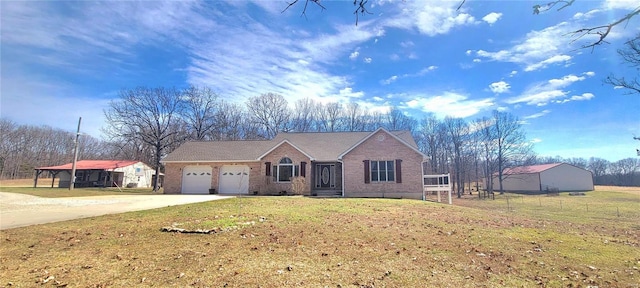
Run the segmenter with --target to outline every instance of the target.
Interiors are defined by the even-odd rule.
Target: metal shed
[[[508,191],[534,192],[555,191],[589,191],[594,190],[593,177],[591,172],[582,168],[565,163],[548,164],[528,166],[523,166],[506,169],[503,174],[503,190]],[[499,189],[498,184],[498,175],[494,173],[494,189]]]

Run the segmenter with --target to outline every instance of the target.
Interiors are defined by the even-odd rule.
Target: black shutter
[[[370,161],[368,160],[364,160],[364,183],[370,183]]]
[[[402,183],[402,179],[401,174],[402,176],[401,164],[402,160],[401,159],[397,159],[395,160],[396,176],[396,183]]]
[[[273,181],[276,182],[278,181],[277,176],[278,178],[277,171],[278,166],[274,165],[272,167],[273,174],[272,172],[273,177]]]
[[[265,169],[266,171],[265,176],[270,176],[271,174],[271,162],[265,162],[265,167],[266,165]]]
[[[300,176],[302,177],[306,177],[306,164],[308,163],[304,162],[301,162],[300,165]]]

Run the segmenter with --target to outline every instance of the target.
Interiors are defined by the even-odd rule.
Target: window
[[[383,161],[363,160],[364,172],[364,183],[379,182],[389,182],[402,183],[402,172],[401,168],[402,159],[397,159],[394,161]]]
[[[394,161],[370,161],[371,178],[370,178],[372,182],[395,182],[395,176]]]
[[[292,160],[287,157],[283,157],[279,162],[277,166],[274,166],[274,177],[277,182],[291,182],[292,177],[298,176],[299,168],[295,165],[294,165]]]

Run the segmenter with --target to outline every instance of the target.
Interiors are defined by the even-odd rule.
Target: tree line
[[[470,121],[459,118],[447,117],[440,120],[430,113],[420,119],[405,115],[398,107],[392,107],[385,112],[371,111],[355,102],[343,103],[336,102],[322,103],[309,98],[301,98],[290,104],[281,94],[268,93],[249,98],[245,103],[228,102],[206,87],[190,87],[185,89],[137,87],[121,90],[118,97],[110,102],[104,113],[107,121],[102,129],[105,138],[99,139],[89,136],[80,136],[79,159],[126,159],[142,161],[161,171],[160,160],[185,141],[262,140],[270,139],[280,132],[317,132],[372,131],[380,127],[390,130],[410,130],[420,150],[429,158],[424,168],[428,174],[452,173],[452,180],[458,197],[466,190],[479,189],[478,179],[485,183],[489,192],[495,190],[502,191],[502,181],[505,177],[501,172],[510,167],[525,165],[565,162],[592,171],[596,184],[617,185],[640,185],[640,160],[631,157],[613,163],[601,158],[542,158],[536,156],[518,118],[507,112],[495,111],[490,115]],[[11,179],[32,177],[34,167],[57,165],[72,162],[75,133],[44,126],[19,125],[6,119],[0,119],[0,178]],[[489,176],[498,173],[497,183]]]

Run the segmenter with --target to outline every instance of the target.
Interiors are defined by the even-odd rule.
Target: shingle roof
[[[333,161],[337,160],[339,155],[372,133],[373,132],[307,132],[303,133],[279,133],[272,140],[260,141],[247,140],[233,141],[212,141],[188,142],[182,145],[163,159],[163,162],[202,162],[225,161],[257,161],[260,156],[281,143],[286,140],[310,156],[316,161]],[[411,146],[417,148],[415,141],[411,135],[410,131],[391,131],[392,134],[401,139]]]
[[[204,162],[219,161],[255,161],[265,151],[274,145],[273,141],[244,140],[238,141],[197,141],[184,143],[163,159],[163,162],[196,162],[200,161]]]
[[[555,163],[551,164],[534,165],[528,166],[522,166],[510,168],[504,170],[503,174],[507,175],[520,174],[530,174],[539,173],[552,168],[564,164],[562,163]]]
[[[140,161],[126,160],[80,160],[76,162],[76,170],[107,170],[119,168],[129,166],[137,163]],[[42,170],[72,170],[72,163],[67,163],[67,164],[55,166],[41,167],[35,168]]]

